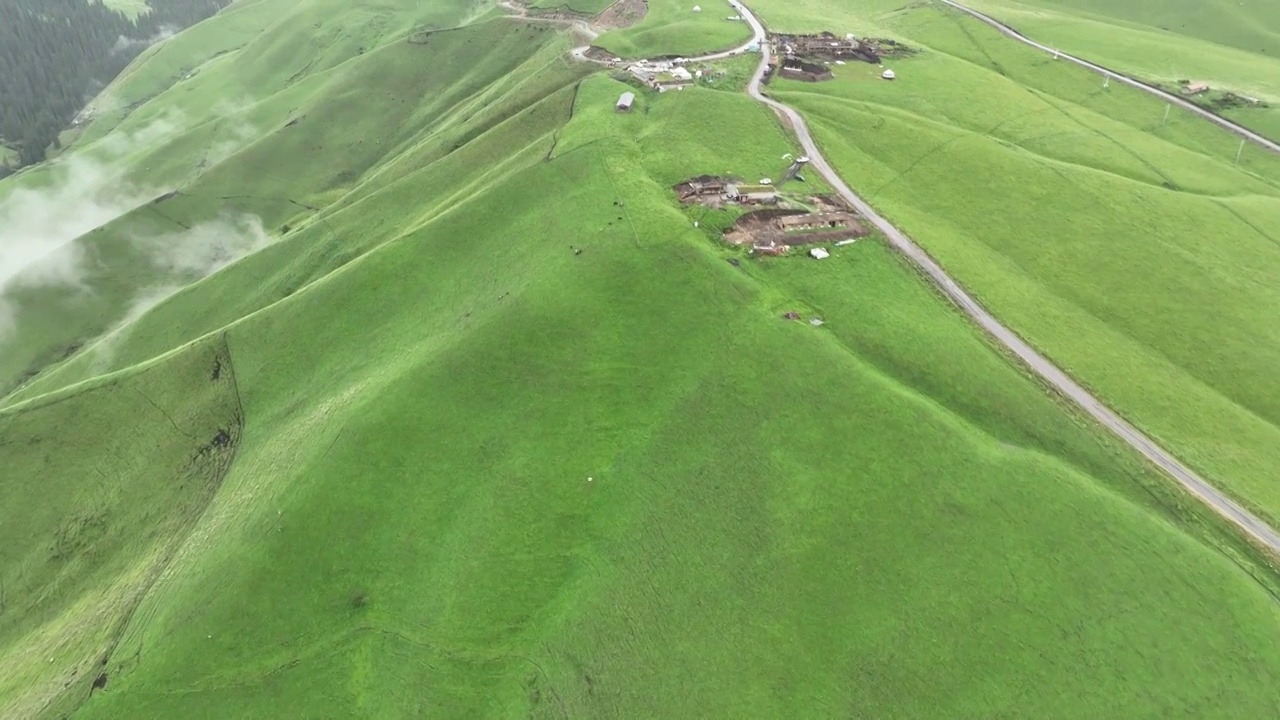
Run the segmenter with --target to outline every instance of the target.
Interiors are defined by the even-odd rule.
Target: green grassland
[[[1208,82],[1211,86],[1263,101],[1271,106],[1228,110],[1222,114],[1270,137],[1280,137],[1280,7],[1273,3],[1220,0],[1214,2],[1116,3],[1093,0],[976,0],[972,5],[1039,41],[1057,46],[1114,69],[1154,82],[1171,83],[1186,79]]]
[[[903,81],[886,84],[871,65],[851,65],[837,70],[838,80],[820,85],[779,82],[774,91],[812,116],[816,136],[855,187],[917,239],[997,314],[1191,464],[1273,519],[1280,518],[1280,490],[1273,481],[1280,469],[1280,391],[1272,371],[1280,357],[1280,338],[1273,320],[1280,302],[1270,278],[1280,271],[1280,160],[1256,148],[1246,148],[1239,167],[1234,165],[1238,139],[1204,122],[1174,111],[1165,126],[1163,103],[1115,85],[1104,91],[1096,76],[1035,53],[956,13],[923,8],[879,16],[885,31],[926,47],[921,55],[890,61]]]
[[[1144,3],[1116,3],[1105,0],[1021,0],[1024,5],[1041,7],[1058,13],[1105,19],[1125,25],[1155,28],[1176,34],[1200,39],[1219,45],[1238,48],[1248,52],[1280,56],[1280,6],[1271,3],[1243,2],[1236,0],[1211,0],[1207,1],[1175,0],[1158,4]]]
[[[678,93],[641,93],[631,114],[612,110],[623,84],[565,60],[568,39],[517,20],[479,20],[469,3],[426,17],[409,1],[375,24],[358,12],[310,26],[336,3],[266,1],[235,7],[136,64],[109,93],[128,102],[100,114],[69,155],[112,157],[112,138],[137,137],[119,163],[180,195],[133,211],[79,241],[104,270],[87,281],[98,302],[78,308],[27,297],[0,379],[40,370],[0,408],[1,550],[0,715],[20,717],[999,717],[1264,717],[1276,714],[1280,629],[1275,572],[1198,506],[1023,375],[874,237],[836,250],[829,261],[748,259],[677,205],[670,186],[696,174],[775,175],[794,142],[768,111],[741,94],[697,87]],[[110,335],[139,289],[166,282],[125,242],[228,213],[252,213],[274,232],[272,244],[178,291]],[[781,319],[790,310],[826,320],[822,327]],[[51,168],[34,168],[20,183],[49,182]],[[245,94],[232,113],[218,102],[235,88]],[[55,351],[78,339],[86,345],[59,362]],[[199,74],[174,82],[174,69],[200,66]],[[271,31],[251,34],[248,10]]]
[[[105,5],[132,17],[136,17],[149,11],[149,7],[146,0],[104,0]]]
[[[648,12],[641,21],[630,27],[601,34],[594,44],[622,57],[630,58],[703,54],[740,45],[752,38],[751,30],[745,22],[727,20],[729,16],[735,14],[730,6],[720,0],[709,0],[702,6],[702,12],[694,13],[692,9],[696,3],[685,0],[648,0]]]
[[[141,601],[165,571],[228,473],[240,438],[242,418],[228,356],[220,341],[205,341],[158,361],[97,381],[77,391],[47,397],[22,408],[0,414],[0,500],[7,510],[0,531],[0,656],[0,707],[6,717],[34,717],[42,707],[50,714],[71,709],[84,697]],[[72,417],[76,428],[64,425]]]

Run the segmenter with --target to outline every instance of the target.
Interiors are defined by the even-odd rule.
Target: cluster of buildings
[[[776,204],[778,200],[778,192],[766,185],[746,186],[722,178],[703,176],[678,184],[675,188],[681,203],[697,203],[716,206],[732,203],[746,205]]]
[[[791,79],[810,81],[822,81],[834,78],[830,65],[843,65],[851,61],[859,61],[878,65],[882,61],[880,44],[872,40],[860,40],[850,33],[841,38],[830,32],[815,35],[799,35],[775,34],[770,38],[777,52],[772,71]],[[881,41],[890,47],[891,52],[902,51],[903,47],[890,40]],[[881,76],[892,81],[896,76],[892,70],[886,70]]]
[[[688,85],[692,85],[696,78],[702,78],[702,70],[691,71],[683,65],[684,59],[678,58],[670,61],[648,61],[642,60],[626,68],[627,72],[647,86],[659,92],[664,92],[670,90],[679,90]]]
[[[879,63],[881,58],[873,45],[859,40],[850,33],[841,38],[832,33],[825,32],[817,35],[774,35],[772,40],[780,55],[816,60],[841,61],[858,60],[871,63]]]

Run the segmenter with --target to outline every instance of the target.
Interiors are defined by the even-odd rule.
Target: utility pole
[[[1172,106],[1171,103],[1166,105],[1166,110],[1162,122],[1162,126],[1166,125],[1171,111]]]
[[[1111,76],[1107,75],[1105,77],[1103,89],[1108,89],[1109,87],[1109,83],[1110,77]]]
[[[1238,165],[1240,161],[1241,157],[1246,141],[1247,140],[1242,140],[1238,149],[1235,163]]]

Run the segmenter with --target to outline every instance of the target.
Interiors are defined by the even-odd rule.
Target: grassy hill
[[[629,27],[603,34],[593,43],[621,57],[637,58],[704,54],[741,45],[753,36],[746,23],[727,20],[733,10],[722,0],[710,0],[702,5],[684,0],[647,0],[647,13],[641,21]],[[693,13],[695,4],[703,8],[701,13]]]
[[[1167,0],[1157,3],[1116,3],[1099,0],[1023,0],[1028,5],[1037,6],[1060,13],[1103,18],[1128,25],[1150,27],[1255,53],[1280,56],[1280,7],[1267,3],[1215,0],[1208,2],[1192,2],[1188,0]]]
[[[147,11],[148,7],[146,0],[108,0],[104,3],[108,6],[129,15],[135,17]]]
[[[134,208],[75,241],[87,258],[83,301],[50,283],[7,297],[18,313],[2,354],[7,382],[35,371],[0,407],[0,605],[0,715],[20,717],[621,717],[1255,717],[1275,714],[1280,632],[1275,571],[1204,511],[1025,377],[875,238],[837,249],[830,260],[753,260],[717,242],[730,216],[681,209],[670,186],[703,172],[775,177],[796,146],[770,113],[741,94],[700,88],[640,98],[630,115],[612,110],[623,84],[566,60],[567,38],[460,3],[447,12],[403,2],[374,17],[327,1],[241,4],[140,60],[106,95],[98,118],[61,162],[97,159],[129,183],[178,193]],[[189,277],[154,259],[212,223],[238,227],[257,218],[271,243]],[[4,193],[59,183],[55,166],[0,183]],[[790,310],[826,324],[783,320]]]
[[[1263,101],[1270,107],[1250,106],[1221,109],[1222,114],[1272,138],[1280,138],[1280,6],[1263,2],[1166,0],[1159,3],[1118,3],[1095,0],[976,0],[973,6],[1013,26],[1033,38],[1141,78],[1165,84],[1175,84],[1180,80],[1205,81],[1215,88]]]

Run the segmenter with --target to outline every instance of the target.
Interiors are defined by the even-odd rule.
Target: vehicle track
[[[1124,419],[1000,322],[957,283],[918,245],[879,214],[847,186],[822,155],[802,117],[792,108],[765,95],[761,87],[771,56],[764,27],[749,9],[737,0],[727,0],[750,24],[760,45],[761,61],[748,86],[749,96],[774,110],[795,133],[810,160],[809,165],[817,170],[834,189],[885,236],[889,243],[928,276],[939,289],[988,334],[1019,358],[1029,369],[1175,480],[1184,488],[1273,554],[1280,555],[1280,533],[1216,488]],[[1169,98],[1224,126],[1277,151],[1280,147],[1268,140],[1168,94],[1079,60],[1071,60],[1109,74],[1117,79]],[[1005,28],[1006,33],[1047,50]],[[965,10],[949,0],[941,1]]]

